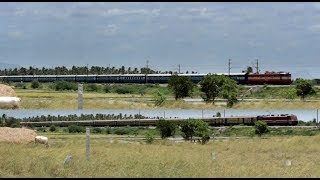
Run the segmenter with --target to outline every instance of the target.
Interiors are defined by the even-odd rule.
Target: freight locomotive
[[[211,126],[222,126],[237,125],[241,124],[246,125],[252,125],[259,120],[267,123],[267,125],[277,125],[294,126],[298,124],[298,120],[296,115],[283,114],[279,115],[268,115],[258,116],[244,117],[246,116],[240,117],[224,117],[204,118],[201,119],[206,122]],[[91,120],[69,121],[54,121],[32,122],[20,122],[20,125],[25,126],[43,127],[47,126],[48,127],[52,125],[64,127],[62,126],[68,126],[73,124],[81,126],[98,126],[102,127],[107,126],[113,127],[122,126],[156,126],[159,119],[120,119],[118,120]],[[175,122],[179,124],[187,119],[180,119],[176,118],[174,119],[166,119],[166,120]]]
[[[31,82],[34,80],[41,82],[45,82],[66,81],[84,83],[140,83],[167,84],[172,74],[109,74],[107,75],[18,75],[4,76],[0,76],[0,81],[7,82]],[[292,82],[290,73],[280,72],[267,72],[263,74],[253,73],[215,73],[218,75],[224,75],[229,77],[237,82],[242,85],[270,84],[286,85],[290,85]],[[184,76],[189,78],[195,83],[199,83],[207,74],[176,74],[179,76]]]

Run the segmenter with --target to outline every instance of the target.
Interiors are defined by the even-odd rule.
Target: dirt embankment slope
[[[16,97],[17,97],[16,93],[13,89],[13,88],[7,85],[1,84],[0,85],[0,96]]]
[[[21,144],[33,143],[35,138],[35,136],[37,136],[36,132],[34,130],[23,128],[14,128],[4,127],[0,127],[0,142],[14,143]]]

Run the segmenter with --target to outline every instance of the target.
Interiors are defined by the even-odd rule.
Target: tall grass
[[[152,144],[147,144],[137,141],[134,143],[124,143],[118,140],[112,142],[107,139],[100,136],[96,138],[92,135],[90,147],[90,162],[86,162],[85,135],[74,138],[69,138],[69,136],[64,136],[65,139],[56,139],[49,137],[50,141],[50,148],[41,145],[27,144],[28,145],[14,144],[6,144],[2,143],[0,147],[0,177],[151,177],[155,178],[160,177],[190,177],[194,178],[199,177],[284,177],[288,178],[293,177],[320,177],[319,165],[320,158],[318,154],[320,147],[319,142],[320,136],[308,137],[296,137],[263,139],[259,138],[243,139],[218,139],[212,140],[206,145],[195,144],[188,142],[183,142],[177,143],[166,140],[157,140]],[[68,166],[63,165],[64,158],[68,155],[72,155],[73,158]],[[286,166],[286,160],[292,160],[292,166]],[[215,160],[211,159],[213,151],[215,154]]]

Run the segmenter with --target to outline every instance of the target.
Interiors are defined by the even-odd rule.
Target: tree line
[[[73,66],[70,68],[65,67],[67,66],[60,66],[49,68],[44,67],[40,68],[30,66],[27,68],[23,67],[19,68],[12,68],[1,70],[0,69],[0,74],[1,76],[8,75],[86,75],[95,74],[93,75],[112,74],[177,74],[177,71],[159,71],[144,67],[140,68],[135,68],[122,66],[119,68],[113,67],[91,66],[92,67],[84,66]],[[191,74],[198,73],[193,71],[192,71]],[[189,74],[188,70],[186,73]]]

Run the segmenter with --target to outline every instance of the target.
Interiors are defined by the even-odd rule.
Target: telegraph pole
[[[87,77],[88,75],[88,71],[89,71],[88,67],[88,63],[87,66]]]
[[[148,59],[146,62],[146,67],[148,70],[148,65],[149,61]]]
[[[256,70],[258,74],[259,72],[258,60],[258,58],[256,61]]]
[[[149,60],[146,60],[146,66],[145,79],[146,83],[148,83],[147,78],[148,70],[148,66]]]
[[[178,71],[180,75],[180,63],[178,66]]]
[[[228,73],[229,77],[230,75],[231,66],[230,68],[231,63],[231,59],[229,59],[228,64]]]

